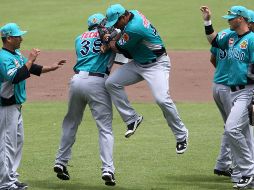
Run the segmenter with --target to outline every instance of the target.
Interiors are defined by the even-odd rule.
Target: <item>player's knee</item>
[[[155,99],[156,103],[160,106],[168,105],[172,105],[173,103],[172,99],[170,97],[166,97],[159,96],[155,97]]]
[[[232,124],[234,123],[231,124],[229,123],[225,125],[224,134],[227,136],[225,137],[234,138],[237,136],[238,133],[239,135],[240,131],[239,129],[235,127],[236,126]]]
[[[108,91],[111,91],[113,89],[118,89],[123,87],[116,82],[115,81],[110,79],[111,78],[108,78],[105,83],[105,86]]]
[[[107,90],[108,90],[112,89],[114,85],[112,84],[114,84],[112,80],[111,81],[109,77],[105,82],[105,86]]]

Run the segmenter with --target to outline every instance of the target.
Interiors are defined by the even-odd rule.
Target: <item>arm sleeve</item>
[[[33,64],[30,69],[29,72],[32,74],[39,76],[41,75],[43,66],[35,64]]]
[[[27,68],[26,65],[24,65],[18,69],[17,70],[15,75],[12,81],[13,84],[16,84],[30,77],[30,73]]]
[[[212,53],[215,57],[217,53],[217,48],[213,47],[211,47],[210,49],[211,55]]]

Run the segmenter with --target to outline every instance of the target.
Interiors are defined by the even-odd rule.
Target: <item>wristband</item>
[[[215,32],[214,31],[214,30],[212,25],[208,25],[210,26],[205,26],[205,33],[206,35],[210,35]]]
[[[204,26],[208,26],[213,24],[212,23],[211,20],[207,20],[209,21],[205,20],[204,22]]]

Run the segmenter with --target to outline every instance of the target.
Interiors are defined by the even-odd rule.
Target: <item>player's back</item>
[[[77,60],[75,67],[74,65],[74,70],[77,71],[88,71],[103,73],[107,70],[108,64],[112,62],[112,52],[110,51],[106,53],[102,53],[100,52],[100,48],[102,44],[102,42],[99,36],[98,30],[97,29],[85,32],[81,35],[76,38],[75,45]]]
[[[140,12],[136,10],[129,10],[132,15],[132,16],[129,21],[124,30],[124,33],[118,43],[118,45],[122,48],[127,50],[133,58],[135,60],[142,64],[142,63],[146,63],[159,57],[157,54],[158,51],[163,52],[161,51],[165,52],[165,48],[160,36],[159,35],[157,31],[146,17]]]

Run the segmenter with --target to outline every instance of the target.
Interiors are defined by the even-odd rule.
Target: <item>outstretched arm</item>
[[[56,70],[66,63],[66,60],[60,60],[59,62],[55,63],[50,66],[43,66],[42,69],[42,73],[45,73]]]
[[[207,38],[208,41],[211,45],[213,41],[217,35],[217,32],[214,31],[211,20],[211,13],[210,9],[206,6],[201,6],[200,9],[202,13],[203,18],[205,27],[205,31]]]

